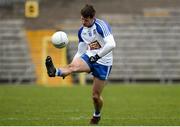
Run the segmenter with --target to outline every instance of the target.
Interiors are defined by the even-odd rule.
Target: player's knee
[[[100,95],[98,94],[93,94],[92,98],[95,103],[99,102],[100,98]]]
[[[97,103],[99,102],[99,98],[96,96],[94,96],[92,97],[94,102]]]

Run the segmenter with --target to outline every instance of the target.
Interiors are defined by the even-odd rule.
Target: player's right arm
[[[88,45],[84,42],[81,36],[81,35],[83,28],[84,27],[81,27],[78,32],[78,37],[79,41],[77,53],[75,55],[73,59],[74,59],[81,56],[81,55],[85,53]]]
[[[79,57],[86,52],[87,46],[88,45],[84,42],[79,42],[78,46],[78,50],[73,59],[77,57]]]

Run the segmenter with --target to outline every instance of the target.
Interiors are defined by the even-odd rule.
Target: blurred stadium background
[[[51,55],[54,60],[56,66],[61,66],[65,65],[71,61],[77,48],[77,34],[80,24],[80,10],[86,3],[93,4],[97,11],[97,17],[108,21],[112,27],[112,29],[117,45],[113,52],[114,54],[114,63],[111,75],[108,81],[111,84],[118,84],[123,83],[127,84],[142,83],[142,88],[148,83],[163,84],[162,89],[166,88],[167,83],[178,88],[180,87],[172,84],[178,84],[180,80],[180,0],[68,0],[0,0],[0,80],[2,96],[1,99],[9,94],[3,93],[5,84],[9,84],[13,86],[21,84],[26,84],[34,88],[34,84],[42,86],[72,86],[75,84],[89,84],[92,78],[90,75],[78,74],[74,74],[63,80],[59,78],[48,78],[46,72],[44,65],[44,60],[47,55]],[[68,35],[70,42],[67,48],[61,49],[57,49],[50,44],[50,36],[57,30],[65,31]],[[178,107],[179,103],[176,103],[177,96],[179,92],[174,92],[175,96],[170,99],[171,100],[175,99],[172,103]],[[175,119],[175,125],[180,125],[177,121],[179,120]],[[129,122],[133,124],[123,124],[126,125],[134,125],[133,122]],[[5,91],[9,88],[11,86],[8,85]],[[169,124],[165,122],[164,124],[158,124],[163,125]],[[170,126],[174,122],[169,122]],[[175,106],[172,110],[176,110]],[[0,125],[8,125],[5,123]],[[52,124],[44,124],[48,126]],[[116,125],[119,125],[116,120]],[[1,118],[0,123],[3,121]],[[141,125],[146,125],[142,123]]]
[[[93,4],[97,10],[97,17],[105,19],[111,24],[114,36],[117,43],[117,47],[114,51],[114,63],[111,76],[110,74],[109,81],[124,82],[145,82],[147,81],[168,83],[180,81],[180,10],[179,8],[180,4],[180,0],[128,0],[98,1],[91,0],[87,1],[81,0],[73,0],[69,1],[61,0],[0,0],[0,41],[1,45],[0,70],[0,83],[31,83],[59,85],[64,83],[71,84],[75,82],[79,82],[79,75],[75,74],[66,79],[68,81],[63,81],[58,78],[52,80],[47,77],[44,65],[44,60],[47,55],[51,55],[55,61],[56,66],[61,66],[70,62],[77,48],[77,32],[80,25],[79,12],[83,5],[87,3]],[[49,42],[49,38],[56,30],[62,30],[68,33],[70,40],[70,42],[67,49],[59,50],[55,49]],[[91,77],[87,75],[84,80],[88,81]],[[83,78],[80,78],[81,82],[84,83]]]

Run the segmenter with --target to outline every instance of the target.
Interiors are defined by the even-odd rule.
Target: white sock
[[[99,114],[97,114],[94,112],[93,116],[96,117],[100,117],[101,116],[100,112]]]

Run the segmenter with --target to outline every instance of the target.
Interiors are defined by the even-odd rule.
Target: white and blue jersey
[[[115,45],[114,39],[112,34],[110,26],[104,21],[96,18],[93,23],[91,27],[86,27],[82,26],[79,30],[78,34],[79,42],[78,50],[77,55],[79,51],[79,53],[82,59],[87,63],[91,70],[93,75],[96,77],[97,77],[102,80],[106,80],[110,73],[113,61],[113,58],[112,49],[109,50],[109,46],[110,48],[112,44]],[[96,55],[97,54],[101,57],[97,62],[92,64],[92,63],[89,62],[89,57],[92,56]],[[100,54],[100,55],[98,54],[99,52]]]
[[[95,19],[95,20],[92,26],[90,27],[86,27],[82,26],[79,31],[78,33],[79,43],[85,43],[87,44],[87,48],[86,53],[89,57],[92,56],[93,56],[99,52],[104,46],[107,43],[103,40],[107,37],[110,36],[112,36],[111,29],[109,25],[104,21],[99,19]],[[97,63],[104,65],[111,66],[113,62],[113,58],[112,51],[110,52],[97,61]]]

